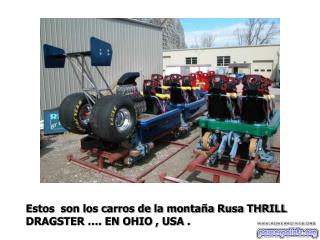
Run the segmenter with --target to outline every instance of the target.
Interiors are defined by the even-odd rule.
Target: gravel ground
[[[78,156],[84,155],[79,153],[80,139],[84,136],[66,133],[65,134],[47,137],[40,151],[40,182],[45,183],[87,182],[94,183],[117,182],[122,182],[119,179],[101,174],[93,170],[86,169],[76,165],[66,160],[66,155],[70,154],[74,154]],[[174,153],[182,147],[177,145],[159,142],[156,147],[149,156],[139,163],[130,168],[119,165],[111,166],[107,166],[107,169],[134,178],[142,173],[147,169],[163,160],[169,155]],[[188,163],[194,159],[193,150],[198,139],[196,139],[187,147],[183,149],[167,161],[160,165],[154,170],[142,178],[145,182],[154,183],[159,182],[159,174],[164,171],[170,176],[174,176],[183,170]],[[196,183],[211,182],[213,176],[197,172],[190,173],[186,171],[180,178],[189,182]],[[195,127],[187,137],[176,141],[180,143],[187,143],[200,136],[200,129]],[[250,182],[258,182],[262,183],[275,182],[275,176],[267,174],[265,174],[258,179],[254,179]],[[271,146],[280,146],[280,128],[276,135],[270,141]],[[273,166],[280,167],[280,157],[278,153],[276,156],[277,161]],[[277,96],[276,107],[280,110],[280,103],[279,96]],[[221,178],[221,182],[234,182],[226,178]],[[228,170],[235,172],[238,171],[233,167],[229,166]],[[223,169],[226,167],[220,164],[219,168]],[[92,157],[91,161],[95,161]]]

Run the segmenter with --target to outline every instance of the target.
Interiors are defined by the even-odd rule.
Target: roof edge
[[[127,18],[113,18],[113,19],[129,22],[139,24],[151,27],[162,30],[162,27],[160,26],[145,22],[133,19]],[[102,18],[105,19],[109,19],[107,18]]]
[[[164,48],[163,52],[180,51],[197,50],[205,50],[216,49],[233,48],[244,48],[249,47],[247,48],[254,47],[267,47],[276,46],[280,46],[280,44],[265,44],[261,45],[252,45],[236,46],[220,47],[203,48],[187,48],[179,49],[175,49],[165,50]]]

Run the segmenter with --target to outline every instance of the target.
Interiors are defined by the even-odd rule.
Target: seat
[[[242,99],[242,103],[241,120],[248,123],[262,123],[266,121],[267,121],[268,117],[267,112],[267,102],[263,99],[257,97],[259,96],[245,96],[247,97]]]
[[[181,104],[185,103],[185,98],[184,98],[182,89],[180,88],[180,84],[176,83],[172,83],[171,85],[170,94],[170,102],[175,105],[177,104]]]
[[[263,95],[265,92],[268,93],[268,86],[266,81],[264,77],[260,75],[246,75],[242,82],[244,86],[243,88],[243,92],[241,116],[241,120],[248,123],[262,123],[268,120],[268,105],[267,100],[263,99]]]
[[[146,95],[156,95],[157,93],[160,94],[162,93],[161,85],[161,81],[163,78],[163,76],[159,74],[152,74],[150,80],[144,80],[143,85],[143,94]]]
[[[188,102],[193,102],[197,100],[197,99],[194,93],[192,86],[192,77],[188,75],[187,76],[183,76],[182,81],[182,87],[190,87],[190,89],[188,89],[184,90],[187,96],[186,96],[188,100]]]
[[[141,113],[138,117],[138,120],[145,120],[150,119],[156,116],[157,115],[152,114],[144,113],[142,115]]]
[[[210,81],[210,87],[208,99],[208,113],[211,118],[220,119],[231,119],[235,118],[236,101],[227,96],[227,92],[233,92],[233,89],[237,83],[232,81],[229,82],[229,78],[223,75],[213,75],[209,77]],[[230,86],[227,85],[230,84]]]

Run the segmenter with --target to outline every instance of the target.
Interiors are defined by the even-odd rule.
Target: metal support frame
[[[101,92],[105,90],[109,91],[112,96],[113,94],[112,90],[103,75],[100,69],[96,66],[94,67],[97,71],[102,80],[105,84],[106,85],[106,89],[99,89],[93,77],[92,73],[89,68],[89,66],[86,59],[91,57],[85,54],[69,55],[67,53],[66,58],[70,63],[71,66],[80,85],[82,90],[86,96],[88,100],[88,101],[91,105],[95,103],[96,99],[100,98],[102,96]],[[85,79],[90,85],[89,89],[85,87]],[[93,91],[96,94],[92,94]]]
[[[125,158],[129,153],[129,149],[123,148],[119,149],[116,152],[100,151],[97,149],[85,150],[81,150],[82,153],[87,153],[87,155],[82,157],[78,158],[71,154],[67,156],[67,160],[81,167],[92,170],[96,171],[107,176],[116,178],[122,182],[137,183],[141,183],[145,182],[144,177],[153,171],[158,167],[164,163],[169,160],[178,153],[187,147],[192,143],[200,137],[197,136],[185,144],[177,141],[170,141],[166,142],[170,145],[178,146],[178,149],[162,160],[151,166],[147,169],[142,172],[138,175],[134,177],[124,175],[108,169],[104,167],[105,163],[106,162],[110,164],[114,162],[119,161]],[[88,161],[91,156],[96,156],[96,163],[91,163],[93,162]]]
[[[247,183],[251,180],[252,176],[257,164],[259,163],[260,159],[257,157],[249,161],[244,168],[241,173],[236,173],[224,170],[219,169],[215,167],[211,167],[204,165],[209,156],[218,150],[219,144],[211,148],[210,148],[208,152],[198,153],[198,156],[186,166],[187,167],[175,176],[167,176],[165,172],[159,173],[159,178],[161,182],[174,183],[182,183],[186,181],[179,179],[183,174],[187,172],[192,172],[196,171],[204,173],[211,174],[213,183],[220,183],[221,177],[224,177],[234,179],[236,183]],[[271,174],[276,176],[276,183],[280,182],[280,169],[272,168],[264,168],[264,173]],[[236,157],[235,161],[228,161],[228,164],[237,165],[241,159],[238,157]],[[276,147],[271,147],[271,150],[276,150],[274,151],[280,152],[280,148]]]

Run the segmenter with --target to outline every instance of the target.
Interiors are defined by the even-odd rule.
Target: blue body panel
[[[181,110],[179,109],[175,109],[148,119],[142,119],[138,121],[138,133],[140,138],[143,143],[151,141],[156,138],[160,135],[173,129],[179,127],[181,123],[180,118]]]
[[[201,98],[205,97],[204,96],[208,94],[207,92],[204,92],[200,90],[194,90],[195,95]]]
[[[112,55],[112,48],[111,44],[103,41],[94,37],[92,37],[91,36],[90,41],[91,65],[94,66],[109,66],[111,65]]]
[[[181,104],[173,105],[169,105],[169,110],[176,109],[180,109],[183,114],[183,119],[186,121],[190,120],[195,113],[203,106],[207,103],[206,102],[205,98],[201,98],[201,99],[191,103]]]
[[[64,68],[65,62],[65,55],[64,57],[65,52],[63,49],[59,48],[46,44],[43,45],[44,60],[45,64],[45,68]]]
[[[53,109],[45,110],[44,111],[44,134],[51,134],[62,133],[66,131],[62,126],[59,120],[59,117],[58,108]]]

